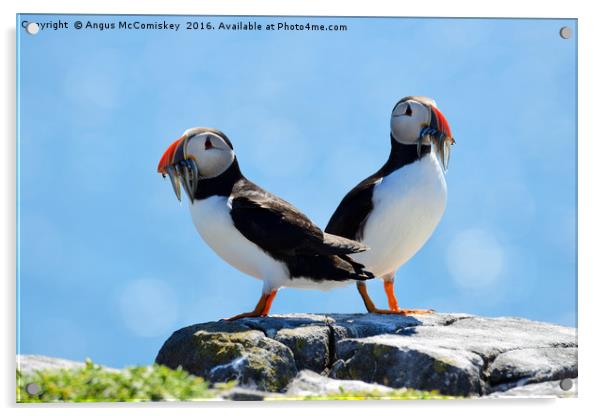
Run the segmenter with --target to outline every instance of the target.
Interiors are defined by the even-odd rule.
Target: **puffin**
[[[401,99],[394,105],[390,119],[390,139],[391,147],[389,157],[379,170],[362,181],[344,196],[325,228],[325,232],[361,242],[370,247],[369,251],[355,253],[351,257],[362,264],[379,278],[383,280],[389,309],[378,309],[368,294],[365,282],[359,280],[356,286],[369,313],[407,315],[411,314],[432,313],[432,309],[400,309],[394,291],[394,282],[396,270],[414,256],[431,236],[444,214],[447,198],[447,186],[445,177],[451,152],[451,145],[455,143],[449,124],[433,99],[421,96],[409,96]]]
[[[324,232],[296,207],[248,180],[242,173],[231,140],[222,132],[214,128],[197,127],[189,129],[169,146],[160,159],[157,170],[164,177],[169,176],[174,191],[179,201],[183,187],[189,201],[189,208],[193,223],[201,237],[216,254],[239,271],[263,281],[262,293],[254,310],[225,319],[234,320],[242,318],[267,316],[277,292],[281,287],[328,289],[374,278],[373,274],[360,263],[349,256],[369,249],[362,243]]]

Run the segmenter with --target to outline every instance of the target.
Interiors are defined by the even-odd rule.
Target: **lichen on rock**
[[[218,322],[191,326],[178,331],[164,344],[156,359],[157,363],[173,368],[181,367],[191,373],[214,382],[236,381],[240,384],[267,391],[281,391],[297,372],[291,350],[282,344],[267,337],[260,331],[251,329],[235,323]]]
[[[368,383],[386,388],[407,388],[460,396],[478,396],[501,392],[525,385],[577,377],[577,342],[575,329],[518,318],[487,318],[462,314],[435,314],[415,316],[356,314],[292,314],[258,318],[247,318],[232,322],[221,321],[195,325],[177,331],[164,343],[155,362],[174,368],[181,367],[212,382],[236,380],[240,386],[270,392],[284,392],[293,387],[292,381],[301,371],[310,370],[331,380]],[[304,373],[303,383],[297,378],[297,387],[311,379],[315,382],[320,379]]]

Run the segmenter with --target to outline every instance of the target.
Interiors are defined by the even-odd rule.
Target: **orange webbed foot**
[[[267,294],[262,294],[259,301],[256,306],[254,310],[250,312],[241,313],[231,317],[222,319],[225,321],[232,321],[244,318],[264,317],[268,315],[273,301],[276,295],[277,290],[273,290]]]
[[[383,309],[373,308],[368,310],[369,313],[378,314],[396,315],[405,316],[423,314],[431,314],[435,312],[433,309],[405,309],[389,310]]]

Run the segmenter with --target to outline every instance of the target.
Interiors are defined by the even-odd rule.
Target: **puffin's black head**
[[[395,141],[407,145],[416,144],[419,152],[422,145],[426,145],[431,144],[438,153],[445,169],[447,169],[448,162],[451,149],[450,145],[456,142],[452,136],[450,127],[445,117],[438,109],[434,100],[428,97],[414,96],[409,96],[403,98],[397,102],[393,109],[391,117],[391,135]]]
[[[164,175],[169,175],[177,197],[181,200],[180,181],[192,202],[199,179],[218,177],[231,166],[235,159],[235,154],[231,142],[224,133],[216,129],[197,127],[186,130],[183,135],[169,146],[161,158],[157,170]]]

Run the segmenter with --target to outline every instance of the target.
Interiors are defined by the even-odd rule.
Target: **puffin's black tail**
[[[308,278],[317,281],[334,281],[357,280],[362,281],[371,279],[375,277],[370,271],[366,270],[365,266],[353,260],[349,256],[342,254],[337,255],[298,255],[290,258],[286,261],[292,278],[299,277]]]
[[[351,279],[358,280],[363,280],[361,281],[372,279],[376,277],[373,273],[366,269],[364,265],[355,261],[350,257],[346,255],[339,255],[338,257],[350,264],[354,271],[356,277]]]

